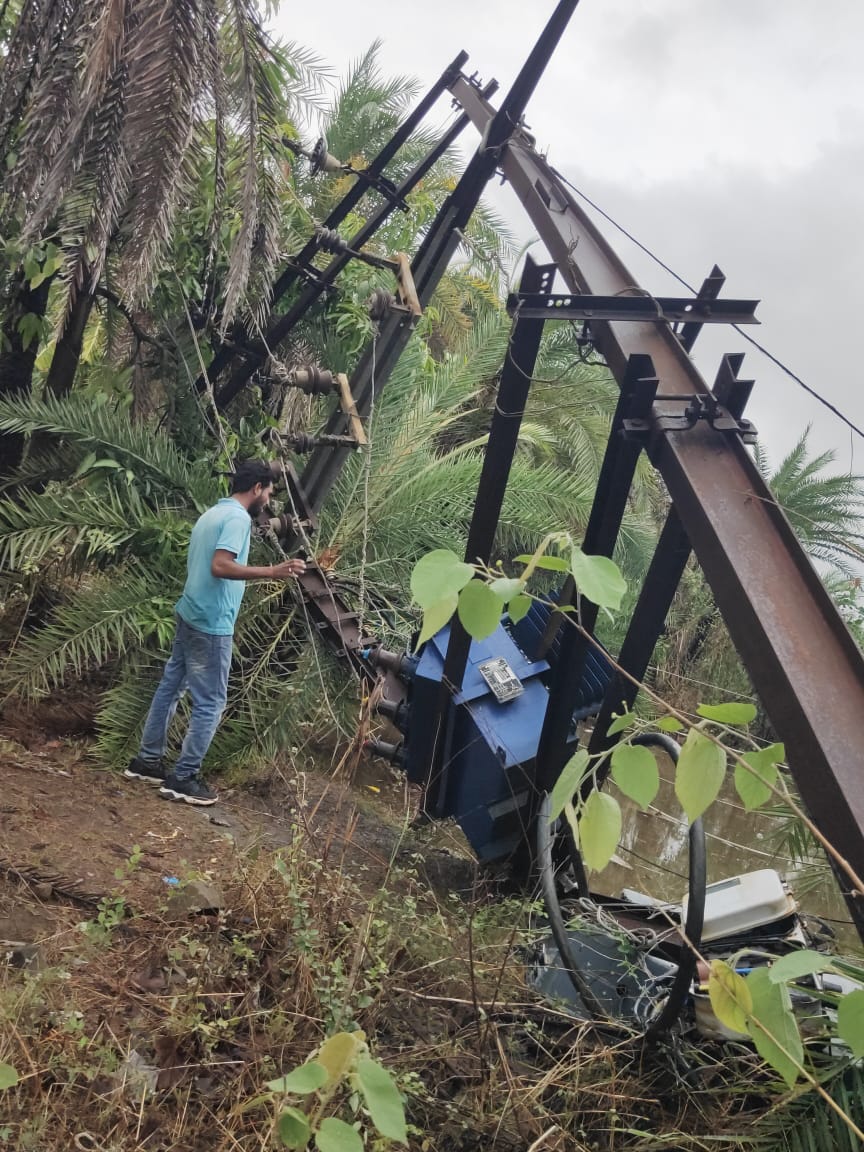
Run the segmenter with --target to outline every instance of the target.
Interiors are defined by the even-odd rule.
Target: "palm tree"
[[[226,218],[239,220],[230,238],[221,319],[225,325],[242,304],[247,286],[258,272],[268,283],[278,262],[284,126],[301,101],[319,96],[323,77],[316,60],[298,48],[273,44],[254,0],[159,0],[74,0],[61,6],[50,0],[28,0],[19,8],[4,6],[0,34],[5,51],[0,64],[0,163],[6,175],[0,195],[0,218],[14,243],[7,247],[10,277],[39,240],[54,239],[61,255],[50,274],[57,279],[58,340],[47,377],[47,389],[60,396],[70,390],[96,291],[108,275],[115,290],[131,307],[145,300],[155,283],[179,210],[203,155],[209,173],[210,207],[206,263],[214,261]]]

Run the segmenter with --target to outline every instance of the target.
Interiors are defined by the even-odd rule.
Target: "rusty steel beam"
[[[859,875],[864,875],[864,659],[788,521],[738,435],[718,431],[701,421],[687,431],[658,431],[651,453],[757,692],[787,749],[788,761],[803,800],[815,823]],[[501,155],[501,167],[569,287],[578,292],[615,295],[635,288],[635,279],[554,171],[535,151],[525,132],[516,134]],[[664,395],[708,394],[707,386],[668,324],[657,322],[596,324],[595,341],[620,385],[631,354],[650,355]],[[482,135],[493,116],[491,105],[460,80],[451,89]],[[857,928],[864,939],[864,903],[844,883],[844,894]]]

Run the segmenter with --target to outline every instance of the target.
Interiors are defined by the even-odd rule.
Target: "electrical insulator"
[[[400,309],[399,301],[394,294],[380,288],[374,290],[367,303],[367,307],[370,318],[375,322],[381,322],[392,312]]]
[[[316,237],[320,248],[324,252],[335,255],[351,251],[348,243],[336,230],[327,228],[323,226],[317,226],[315,230]]]
[[[404,701],[397,702],[384,698],[376,705],[376,710],[379,714],[388,718],[395,727],[404,733],[406,731],[408,722],[408,707]]]
[[[326,140],[322,135],[316,143],[309,157],[312,174],[343,172],[346,166],[328,151]]]
[[[320,369],[316,366],[308,366],[303,368],[299,368],[289,373],[288,382],[290,386],[295,387],[308,394],[326,394],[337,390],[337,385],[333,373],[327,370]]]
[[[382,758],[395,765],[401,765],[404,759],[404,743],[401,742],[396,744],[377,739],[369,739],[364,744],[364,749],[371,754]]]

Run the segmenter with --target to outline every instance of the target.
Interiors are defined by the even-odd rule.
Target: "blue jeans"
[[[232,651],[233,636],[208,634],[194,628],[178,615],[172,652],[152,701],[144,727],[139,755],[146,760],[159,760],[165,753],[169,728],[184,690],[188,689],[192,702],[190,722],[174,772],[176,779],[187,779],[197,774],[218,727],[225,707]]]

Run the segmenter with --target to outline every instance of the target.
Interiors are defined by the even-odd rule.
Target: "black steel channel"
[[[455,81],[469,57],[467,52],[461,51],[366,168],[364,173],[373,180],[382,175],[386,167],[422,121],[438,99]],[[287,291],[318,252],[320,243],[316,233],[306,244],[273,285],[271,306]],[[371,186],[367,180],[358,177],[325,220],[323,226],[335,230],[347,217]],[[213,382],[236,355],[248,354],[249,350],[223,346],[215,356],[208,369],[208,377]],[[196,381],[196,388],[202,392],[207,386],[203,376]],[[402,196],[401,187],[395,198],[397,202]],[[395,205],[389,204],[388,216]]]
[[[526,106],[580,0],[560,0],[557,7],[498,111],[491,118],[480,147],[469,163],[457,186],[441,207],[412,264],[412,273],[421,304],[425,306],[429,302],[455,251],[486,186],[497,170],[503,149],[520,124]],[[378,339],[367,348],[351,380],[351,389],[359,414],[368,417],[374,394],[380,393],[410,337],[411,328],[403,318],[395,315],[382,324]],[[321,507],[344,463],[345,451],[336,448],[312,454],[302,476],[303,487],[315,509]],[[323,431],[327,434],[340,433],[346,418],[339,412],[334,412]],[[470,92],[486,106],[486,98],[465,80],[463,91]]]
[[[630,677],[640,682],[645,679],[652,655],[663,632],[666,619],[692,550],[685,530],[673,506],[669,511],[630,622],[617,662]],[[629,678],[616,672],[607,691],[602,709],[595,723],[589,747],[592,753],[608,750],[618,741],[606,736],[613,714],[634,705],[638,689]],[[719,402],[725,405],[735,418],[741,418],[753,386],[753,380],[739,380],[737,376],[745,359],[742,353],[723,355],[712,389]],[[720,271],[715,267],[712,276]],[[601,769],[600,779],[606,775]]]
[[[705,279],[699,290],[697,298],[701,301],[711,301],[716,300],[725,283],[725,277],[719,267],[715,264],[710,274]],[[684,323],[677,334],[682,347],[689,353],[692,349],[701,331],[701,323]]]
[[[541,319],[524,320],[519,316],[514,323],[495,403],[465,551],[466,563],[489,563],[542,337],[545,321]],[[460,690],[472,638],[454,616],[444,663],[438,715],[447,717],[452,710],[449,700]],[[449,775],[451,724],[445,726],[445,740],[436,739],[429,751],[424,808],[429,814],[438,814],[444,802]],[[525,291],[538,292],[552,287],[556,270],[554,265],[538,266],[528,255],[521,283]]]
[[[657,642],[662,634],[668,613],[691,553],[690,540],[674,507],[668,513],[631,618],[617,663],[638,682],[644,680]],[[633,706],[639,687],[617,672],[610,683],[601,711],[596,720],[589,747],[590,752],[602,752],[614,746],[616,739],[605,736],[613,715]]]
[[[624,419],[643,418],[650,414],[658,383],[650,357],[635,353],[630,359],[623,381],[582,546],[587,554],[612,557],[641,451],[641,444],[624,438],[622,432]],[[562,636],[555,677],[552,683],[537,754],[537,785],[540,791],[550,791],[568,756],[572,713],[582,679],[587,643],[574,627],[567,626]],[[580,621],[587,631],[593,632],[599,610],[591,601],[581,600]],[[567,579],[559,601],[564,605],[573,603],[576,591],[572,579]],[[561,622],[561,616],[553,616],[549,624]]]

